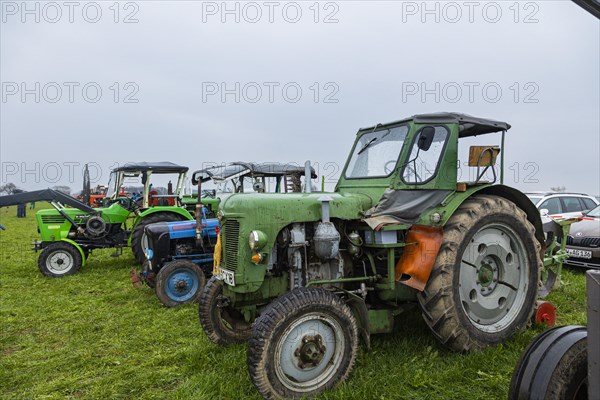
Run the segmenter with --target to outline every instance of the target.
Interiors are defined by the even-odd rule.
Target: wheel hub
[[[174,286],[175,286],[175,290],[179,292],[183,292],[188,290],[188,283],[184,280],[177,280]]]
[[[313,368],[319,365],[323,358],[327,350],[320,335],[304,335],[300,344],[295,350],[294,357],[297,364],[300,369]]]
[[[499,267],[497,262],[490,256],[485,256],[481,261],[480,266],[477,271],[477,280],[476,284],[480,293],[484,296],[491,294],[497,286],[499,273]]]

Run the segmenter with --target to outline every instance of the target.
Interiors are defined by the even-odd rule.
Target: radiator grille
[[[593,248],[600,247],[600,237],[594,237],[576,238],[572,237],[574,236],[569,235],[567,238],[567,245],[577,246],[582,247],[589,247]]]
[[[238,254],[239,232],[239,222],[235,220],[227,220],[223,227],[222,232],[224,243],[223,265],[225,269],[232,271],[236,270],[238,262]]]
[[[65,222],[65,218],[63,216],[59,215],[43,215],[41,218],[43,223],[46,224],[61,224]]]

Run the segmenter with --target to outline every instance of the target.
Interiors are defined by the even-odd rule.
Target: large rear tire
[[[167,212],[162,212],[154,214],[148,215],[139,222],[134,229],[131,235],[131,248],[137,263],[142,264],[146,259],[142,245],[142,237],[144,233],[144,229],[147,225],[158,222],[173,222],[182,220],[178,214]]]
[[[213,275],[204,288],[200,297],[199,312],[199,316],[200,322],[209,340],[214,343],[220,345],[227,345],[245,342],[249,339],[252,327],[250,323],[246,322],[238,311],[227,305],[227,301],[222,297],[223,287],[223,283]]]
[[[534,309],[540,271],[542,264],[540,257],[540,245],[535,236],[535,231],[524,212],[513,203],[501,197],[486,195],[477,195],[464,202],[449,220],[444,229],[442,244],[426,287],[418,296],[424,320],[438,339],[450,349],[463,352],[480,349],[503,342],[529,323]]]
[[[350,308],[336,295],[322,288],[297,288],[273,301],[255,322],[247,352],[247,365],[252,382],[265,399],[296,399],[315,396],[347,378],[355,363],[358,346],[358,332],[357,323]]]
[[[509,391],[509,400],[527,400],[531,399],[550,400],[582,400],[588,398],[587,328],[580,326],[564,326],[547,330],[536,337],[525,350],[514,371]]]
[[[71,244],[66,242],[58,242],[51,244],[43,249],[38,259],[38,268],[43,275],[57,278],[77,273],[82,268],[82,258],[81,254],[77,248]]]

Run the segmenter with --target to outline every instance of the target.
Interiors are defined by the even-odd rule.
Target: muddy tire
[[[142,245],[142,237],[144,233],[144,229],[147,225],[158,222],[170,222],[181,221],[182,218],[178,215],[174,213],[164,212],[152,214],[142,219],[136,226],[131,235],[131,246],[132,252],[136,260],[139,264],[143,264],[146,259]]]
[[[254,324],[247,352],[247,364],[251,380],[262,396],[267,399],[295,399],[315,396],[347,378],[355,363],[358,346],[358,330],[356,321],[349,307],[336,295],[326,290],[318,288],[298,288],[282,296],[269,305]]]
[[[38,268],[43,275],[57,278],[77,273],[82,268],[82,258],[81,254],[77,248],[71,244],[66,242],[57,242],[45,247],[42,251],[38,259]]]
[[[245,342],[249,339],[251,332],[251,324],[245,321],[242,315],[234,309],[224,304],[222,295],[223,289],[222,282],[213,275],[205,286],[200,297],[199,314],[200,322],[209,340],[214,343],[220,345],[227,345]]]
[[[542,399],[549,400],[573,400],[588,399],[587,329],[583,326],[564,326],[548,330],[537,336],[525,350],[514,371],[509,391],[509,399],[514,400]]]
[[[466,200],[450,218],[444,229],[443,241],[426,287],[418,296],[424,320],[441,343],[453,350],[463,352],[480,349],[501,343],[526,326],[530,322],[534,309],[540,271],[542,264],[540,257],[540,245],[535,236],[535,230],[523,211],[510,201],[497,196],[479,195]]]
[[[206,277],[200,267],[196,264],[188,260],[176,260],[166,264],[159,272],[156,278],[155,292],[160,301],[167,307],[177,307],[175,306],[196,302],[199,298],[206,283]]]

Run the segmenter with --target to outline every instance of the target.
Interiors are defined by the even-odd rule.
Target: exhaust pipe
[[[305,171],[304,175],[305,179],[305,193],[311,193],[312,191],[312,185],[311,181],[312,175],[312,171],[311,164],[309,160],[308,159],[305,163]]]

